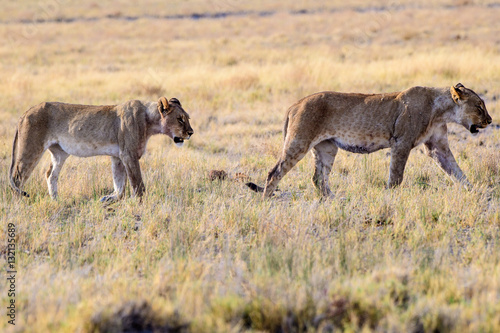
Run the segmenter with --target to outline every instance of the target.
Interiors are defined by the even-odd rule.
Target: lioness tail
[[[251,182],[249,182],[245,184],[247,186],[252,190],[258,193],[260,192],[264,192],[264,187],[261,187]],[[283,139],[285,140],[286,138],[289,121],[289,115],[290,111],[289,109],[285,118],[284,126],[283,131]]]
[[[257,185],[251,182],[249,182],[245,184],[247,186],[252,190],[256,192],[263,192],[264,190],[264,188]]]
[[[18,129],[16,129],[15,137],[13,143],[12,155],[11,166],[9,172],[9,177],[10,185],[13,190],[19,194],[23,196],[29,197],[29,195],[24,191],[23,191],[17,187],[15,183],[13,178],[13,174],[15,162],[16,153],[16,149],[18,137]]]

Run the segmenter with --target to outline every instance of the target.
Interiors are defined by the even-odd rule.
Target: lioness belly
[[[346,137],[335,137],[331,139],[334,144],[341,149],[354,153],[366,154],[374,152],[389,147],[389,141],[383,138],[374,138],[370,139],[368,138]]]
[[[100,155],[105,155],[119,157],[119,148],[118,144],[105,144],[89,141],[82,141],[76,140],[72,138],[64,138],[50,142],[48,146],[57,144],[67,153],[74,156],[81,157],[88,157]]]

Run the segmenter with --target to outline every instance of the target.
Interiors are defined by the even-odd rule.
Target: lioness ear
[[[168,115],[169,105],[167,99],[164,97],[160,97],[158,101],[158,105],[157,107],[160,114],[163,119],[163,112],[166,111]]]
[[[459,101],[463,99],[463,93],[460,89],[459,84],[462,88],[464,86],[459,83],[457,86],[453,87],[453,85],[450,89],[451,96],[455,103],[459,105]]]
[[[169,102],[170,103],[176,104],[182,107],[181,103],[180,102],[177,98],[171,98]]]

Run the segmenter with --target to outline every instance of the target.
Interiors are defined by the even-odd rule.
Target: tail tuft
[[[257,185],[251,182],[249,182],[245,184],[247,186],[252,190],[256,192],[264,192],[264,188]]]

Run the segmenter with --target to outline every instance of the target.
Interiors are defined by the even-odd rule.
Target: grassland
[[[6,2],[0,16],[0,92],[0,267],[6,267],[7,223],[15,223],[17,251],[16,327],[9,325],[2,311],[0,330],[16,332],[108,332],[133,331],[239,332],[244,331],[296,332],[366,331],[417,332],[494,332],[500,330],[500,36],[498,4],[482,1],[402,1],[398,3],[322,1],[301,2],[265,1],[144,1],[140,6],[122,2],[35,1]],[[207,175],[211,169],[226,169],[231,179],[240,171],[261,185],[280,152],[284,111],[299,98],[318,91],[377,92],[398,91],[414,85],[449,86],[460,82],[483,95],[494,124],[474,137],[459,126],[449,125],[449,141],[459,164],[475,187],[469,193],[451,182],[418,147],[410,156],[401,188],[384,190],[390,158],[387,149],[367,156],[339,152],[330,180],[336,198],[322,202],[311,183],[312,159],[308,155],[280,182],[281,193],[273,200],[263,200],[236,180],[210,182]],[[32,196],[20,200],[7,188],[11,146],[18,117],[31,106],[46,100],[90,104],[115,104],[131,99],[155,100],[160,96],[177,97],[191,115],[195,136],[180,150],[167,137],[153,137],[141,162],[147,190],[143,204],[131,197],[106,208],[97,199],[112,190],[111,167],[108,158],[69,158],[60,176],[59,201],[50,200],[43,175],[50,161],[45,155],[25,188]],[[1,309],[6,312],[8,287],[3,275],[0,284]]]

